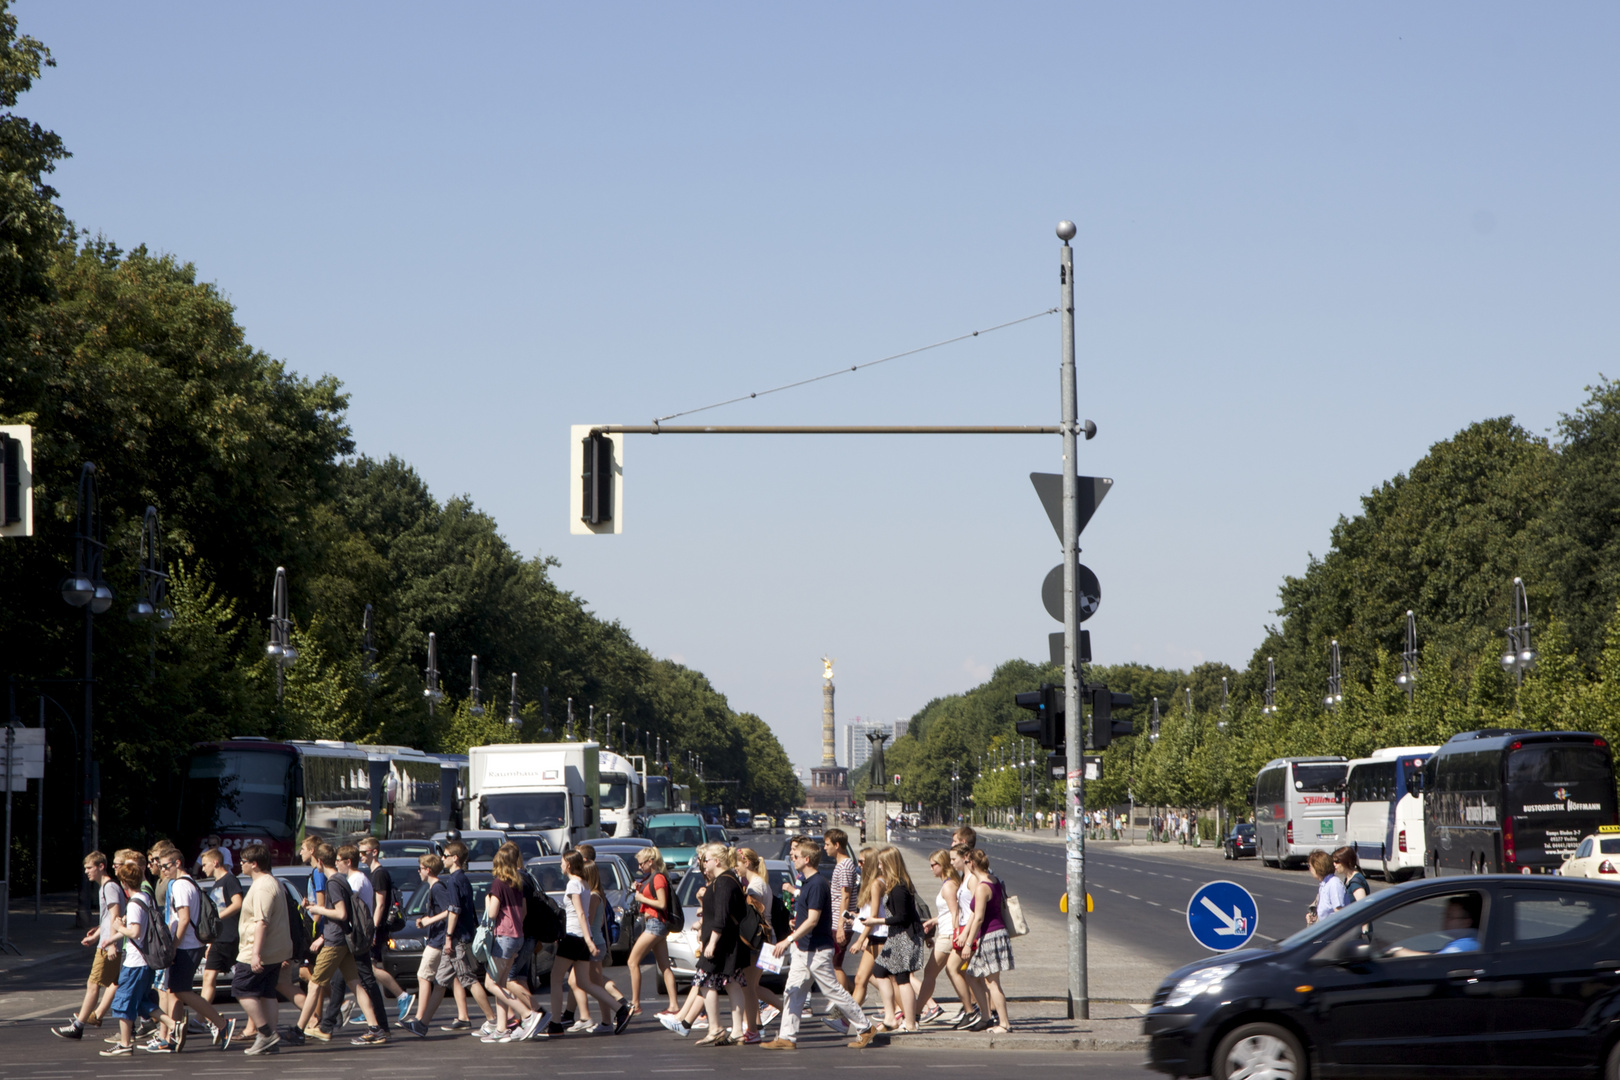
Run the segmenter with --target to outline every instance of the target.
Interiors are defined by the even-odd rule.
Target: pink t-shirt
[[[494,929],[496,937],[523,938],[522,921],[522,912],[524,900],[522,891],[506,882],[497,878],[491,883],[490,894],[496,897],[500,906]]]

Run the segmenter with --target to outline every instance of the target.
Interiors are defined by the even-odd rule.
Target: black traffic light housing
[[[1018,734],[1034,739],[1044,748],[1049,750],[1062,746],[1064,739],[1065,707],[1063,689],[1046,682],[1037,691],[1021,692],[1014,695],[1017,706],[1034,711],[1035,719],[1017,722],[1016,729]]]
[[[1099,685],[1085,688],[1092,701],[1091,730],[1091,745],[1094,750],[1104,750],[1113,738],[1133,734],[1134,726],[1130,720],[1113,720],[1112,711],[1113,707],[1128,707],[1134,704],[1133,695],[1110,692],[1106,686]]]
[[[603,431],[592,431],[583,440],[583,464],[582,479],[583,489],[582,520],[591,525],[598,525],[612,520],[614,503],[613,492],[613,471],[614,456],[612,439]]]
[[[0,525],[11,525],[21,520],[21,498],[22,494],[21,477],[21,442],[4,433],[0,433]]]

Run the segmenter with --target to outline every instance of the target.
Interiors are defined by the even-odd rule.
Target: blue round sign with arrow
[[[1219,880],[1201,886],[1193,895],[1187,909],[1187,920],[1190,932],[1199,944],[1212,951],[1223,952],[1241,948],[1249,942],[1257,930],[1259,915],[1255,900],[1245,888],[1231,881]]]

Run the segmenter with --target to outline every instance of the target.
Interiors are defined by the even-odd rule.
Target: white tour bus
[[[1266,865],[1301,866],[1312,849],[1322,848],[1329,851],[1345,843],[1343,787],[1348,762],[1342,756],[1281,758],[1270,761],[1258,772],[1254,793],[1254,815],[1258,856]]]
[[[1370,757],[1350,761],[1346,780],[1345,811],[1348,843],[1355,848],[1362,870],[1382,872],[1388,881],[1395,882],[1422,875],[1425,862],[1424,808],[1420,794],[1422,768],[1437,746],[1406,746],[1378,749]]]

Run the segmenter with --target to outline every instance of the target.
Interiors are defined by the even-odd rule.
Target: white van
[[[1422,875],[1425,862],[1424,808],[1420,794],[1422,768],[1437,746],[1406,746],[1378,749],[1369,757],[1349,762],[1345,793],[1345,808],[1348,843],[1355,849],[1362,870],[1382,872],[1388,881],[1395,882]]]
[[[1257,776],[1254,792],[1254,813],[1258,857],[1268,865],[1301,866],[1310,852],[1318,848],[1330,851],[1345,843],[1343,788],[1348,762],[1343,756],[1274,759],[1261,768]]]

